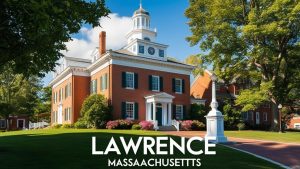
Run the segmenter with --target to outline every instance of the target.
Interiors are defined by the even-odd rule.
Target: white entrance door
[[[57,115],[57,124],[62,124],[62,105],[59,105]]]
[[[260,124],[260,116],[259,112],[256,112],[256,124]]]

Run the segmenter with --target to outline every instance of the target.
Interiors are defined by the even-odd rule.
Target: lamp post
[[[282,131],[281,117],[281,113],[282,105],[280,104],[278,105],[279,115],[279,133],[283,132]]]
[[[223,142],[227,142],[227,137],[224,136],[224,117],[220,111],[218,109],[217,111],[218,105],[218,103],[216,99],[216,89],[215,84],[217,80],[217,76],[214,74],[211,75],[212,85],[212,98],[211,105],[210,105],[212,109],[211,110],[206,117],[207,132],[205,137],[215,137],[215,141],[216,143]]]

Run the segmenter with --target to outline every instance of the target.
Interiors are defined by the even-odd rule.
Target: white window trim
[[[175,78],[175,93],[178,94],[182,94],[182,79],[178,78]],[[179,80],[180,82],[180,91],[178,91],[180,92],[176,91],[176,80]]]
[[[127,118],[125,119],[134,120],[135,118],[135,103],[133,102],[126,102],[125,111],[126,111],[126,115],[127,117],[127,104],[132,104],[133,106],[133,117],[131,118],[125,117]]]
[[[152,87],[151,85],[152,91],[159,92],[160,90],[160,76],[154,75],[152,75],[152,85],[151,83]],[[158,79],[158,83],[157,90],[154,90],[153,87],[153,78],[157,78]]]
[[[300,127],[300,123],[294,123],[294,127],[295,129],[297,125],[298,126],[299,125]],[[299,129],[298,127],[297,129]]]
[[[25,119],[17,119],[17,128],[19,128],[19,121],[23,121],[23,128],[25,128]]]
[[[125,89],[129,89],[134,90],[135,84],[134,72],[125,72],[125,82],[126,80],[125,85],[126,86]],[[127,74],[132,74],[133,79],[133,83],[132,87],[127,87]]]
[[[175,112],[176,114],[175,115],[177,116],[177,107],[181,107],[181,118],[178,120],[182,120],[183,118],[183,105],[176,105],[175,110],[176,108]]]

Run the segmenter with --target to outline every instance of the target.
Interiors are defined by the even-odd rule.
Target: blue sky
[[[143,0],[142,2],[143,8],[150,12],[151,20],[151,27],[156,27],[158,31],[157,42],[169,45],[168,51],[168,55],[179,59],[183,60],[189,55],[199,53],[199,47],[190,47],[189,43],[184,39],[191,34],[189,28],[187,24],[188,20],[184,15],[184,13],[189,4],[188,0]],[[138,9],[140,1],[138,0],[107,0],[106,3],[108,7],[113,13],[117,13],[122,16],[132,16],[133,12]]]
[[[187,36],[192,35],[187,24],[188,20],[184,15],[185,11],[189,5],[188,0],[143,0],[142,3],[144,9],[150,12],[151,20],[151,28],[157,28],[158,33],[157,38],[157,42],[169,45],[168,52],[168,57],[174,57],[182,61],[188,56],[192,54],[200,53],[200,50],[198,46],[192,47],[189,44],[185,39]],[[139,8],[140,0],[106,0],[106,6],[110,9],[112,13],[117,13],[121,17],[131,17],[134,11]],[[47,85],[51,79],[51,75],[47,75],[43,80],[45,85]],[[83,39],[87,38],[80,33],[71,36],[78,39]],[[86,24],[85,27],[90,28]]]

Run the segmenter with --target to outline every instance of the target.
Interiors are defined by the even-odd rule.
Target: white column
[[[149,103],[145,102],[146,112],[146,120],[149,121],[150,120],[149,117],[149,111],[148,104]]]
[[[153,115],[153,119],[151,120],[155,121],[156,119],[156,103],[155,102],[151,103],[153,104],[153,113],[152,111]]]
[[[163,115],[164,119],[163,117],[164,124],[162,125],[167,125],[167,104],[165,103],[163,103]]]
[[[168,103],[168,125],[171,125],[172,117],[171,111],[172,113],[171,108],[171,103]]]
[[[215,84],[217,80],[217,78],[215,74],[214,73],[211,77],[212,83],[212,95],[211,110],[206,117],[207,125],[207,132],[205,137],[215,137],[215,142],[219,143],[220,142],[227,142],[227,137],[224,136],[224,117],[221,112],[217,109],[218,107],[218,103],[216,99],[216,93]]]

